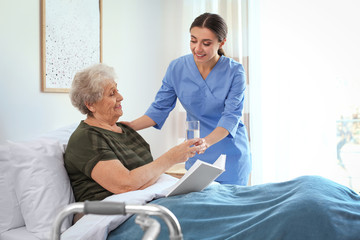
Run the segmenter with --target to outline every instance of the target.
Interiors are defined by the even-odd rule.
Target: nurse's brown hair
[[[219,42],[222,42],[227,36],[228,30],[227,25],[225,21],[222,17],[217,14],[209,13],[204,13],[196,18],[191,25],[190,30],[194,27],[207,28],[213,32],[218,38]],[[224,50],[221,48],[219,48],[218,53],[220,56],[225,54]]]

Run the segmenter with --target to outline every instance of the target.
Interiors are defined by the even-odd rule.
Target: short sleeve
[[[172,83],[172,75],[173,63],[168,68],[164,78],[162,82],[162,85],[157,93],[154,101],[148,109],[145,114],[145,115],[149,116],[152,120],[156,122],[155,128],[161,129],[169,114],[175,107],[176,103],[177,96]]]
[[[236,69],[229,93],[228,94],[225,101],[225,107],[220,119],[217,125],[218,127],[222,127],[228,130],[231,137],[235,137],[239,124],[241,124],[241,119],[244,103],[244,98],[246,86],[246,80],[245,73],[243,67],[239,64]]]
[[[104,138],[97,136],[98,135],[96,131],[87,131],[77,135],[70,139],[68,144],[65,158],[66,160],[66,164],[72,168],[74,168],[79,171],[86,175],[87,177],[91,178],[91,173],[96,164],[101,160],[106,160],[117,159],[115,154],[109,147]]]

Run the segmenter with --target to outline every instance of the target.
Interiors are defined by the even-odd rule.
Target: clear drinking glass
[[[186,121],[186,140],[187,140],[195,138],[200,138],[200,122],[198,121]]]

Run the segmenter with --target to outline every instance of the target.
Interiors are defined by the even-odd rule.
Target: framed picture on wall
[[[75,1],[53,0],[41,0],[41,88],[43,92],[69,92],[73,78],[76,72],[89,66],[96,63],[102,62],[102,0],[79,0]]]

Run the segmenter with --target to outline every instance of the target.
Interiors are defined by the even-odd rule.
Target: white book
[[[220,157],[212,164],[207,163],[198,159],[189,170],[185,173],[183,177],[176,182],[173,186],[169,188],[167,193],[165,195],[166,197],[176,195],[188,193],[190,192],[201,191],[205,188],[216,179],[219,175],[225,171],[226,155],[220,155]]]

